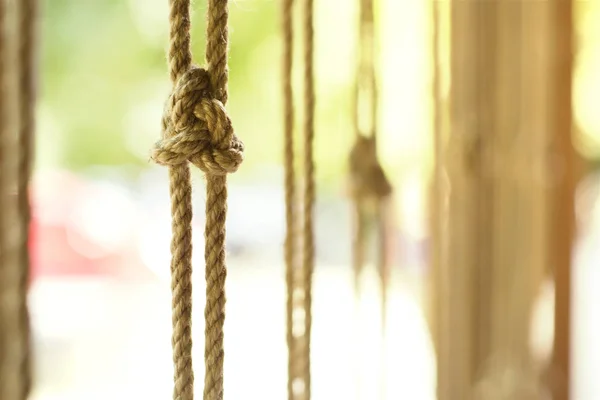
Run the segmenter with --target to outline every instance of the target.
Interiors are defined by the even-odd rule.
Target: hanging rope
[[[286,220],[285,256],[287,297],[286,306],[286,333],[288,348],[288,400],[310,400],[311,392],[310,355],[312,319],[312,280],[314,268],[314,242],[313,215],[315,191],[313,145],[314,135],[314,112],[315,104],[313,62],[314,47],[313,0],[303,0],[303,30],[304,60],[303,78],[304,84],[304,119],[303,130],[304,148],[303,161],[304,189],[302,201],[303,220],[302,229],[302,264],[297,266],[296,247],[299,227],[298,208],[296,202],[296,175],[294,165],[294,144],[293,135],[294,115],[293,94],[291,80],[293,58],[293,23],[292,14],[293,0],[282,0],[282,27],[284,43],[282,88],[284,101],[284,137]]]
[[[21,400],[19,376],[14,366],[18,364],[21,336],[18,321],[18,296],[16,275],[18,267],[18,246],[14,236],[19,234],[17,230],[15,191],[17,182],[17,145],[16,141],[18,128],[18,113],[15,107],[18,103],[18,89],[14,83],[18,80],[17,72],[18,68],[15,47],[14,48],[16,34],[13,29],[13,21],[15,21],[15,6],[1,0],[0,5],[0,139],[0,286],[1,301],[0,310],[0,398],[12,400]]]
[[[27,398],[31,389],[30,323],[27,302],[27,296],[29,280],[29,268],[30,264],[28,242],[29,244],[30,205],[28,189],[31,176],[34,156],[33,137],[35,129],[35,79],[36,29],[35,24],[37,16],[37,0],[20,0],[18,4],[19,22],[19,67],[20,78],[19,82],[20,100],[19,112],[20,116],[18,180],[18,186],[17,190],[21,232],[21,240],[19,244],[20,251],[19,287],[19,320],[21,339],[21,355],[19,365],[19,374],[21,378],[21,395],[23,399]]]
[[[295,303],[294,295],[297,283],[297,268],[295,256],[296,235],[298,227],[296,203],[296,180],[294,164],[294,141],[293,137],[294,115],[292,84],[293,46],[293,23],[292,12],[293,0],[283,0],[281,17],[283,37],[282,87],[283,95],[284,121],[284,142],[285,198],[286,230],[284,248],[284,255],[286,271],[286,338],[288,349],[288,378],[287,387],[289,400],[295,400],[293,383],[295,379],[299,378],[299,345],[298,338],[294,332],[293,315]]]
[[[28,190],[32,164],[33,104],[34,21],[36,16],[35,0],[17,2],[0,2],[0,163],[0,239],[0,398],[8,400],[25,400],[29,395],[31,384],[29,316],[27,306],[27,294],[29,263],[28,246],[28,229],[30,217]]]
[[[170,0],[170,43],[168,57],[173,90],[166,104],[162,124],[164,133],[153,149],[152,158],[156,163],[169,166],[172,222],[171,263],[172,284],[173,358],[175,369],[173,398],[179,400],[193,400],[193,382],[191,325],[192,305],[191,258],[192,254],[191,233],[192,208],[189,162],[202,170],[206,176],[205,278],[206,282],[205,333],[205,367],[204,400],[223,399],[223,329],[225,314],[225,225],[227,206],[227,189],[226,174],[236,171],[243,159],[243,144],[235,135],[224,106],[227,100],[228,0],[209,0],[206,53],[207,69],[192,65],[190,41],[190,0]]]
[[[383,322],[385,320],[389,274],[386,225],[387,215],[384,199],[391,194],[392,188],[384,173],[377,156],[377,111],[378,107],[374,60],[375,56],[375,40],[374,31],[373,0],[361,0],[360,5],[359,34],[359,61],[355,85],[354,102],[354,119],[356,138],[354,145],[350,153],[350,161],[351,193],[354,205],[355,227],[353,246],[353,267],[356,293],[358,297],[360,289],[359,281],[364,267],[366,255],[367,227],[370,221],[375,220],[378,228],[379,243],[377,264],[381,285]],[[366,123],[362,122],[360,116],[368,116]],[[369,104],[366,110],[362,108],[363,102]]]
[[[305,178],[304,193],[303,258],[304,311],[305,317],[304,342],[304,366],[303,373],[305,400],[310,399],[311,395],[310,355],[312,323],[312,280],[314,268],[314,247],[313,214],[315,195],[314,162],[313,151],[314,129],[314,114],[315,104],[313,58],[314,53],[313,0],[304,0],[304,109],[304,172]]]

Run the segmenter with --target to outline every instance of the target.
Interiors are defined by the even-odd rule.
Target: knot
[[[152,151],[151,157],[157,164],[172,166],[183,164],[188,161],[207,174],[220,175],[235,172],[243,160],[243,143],[235,136],[230,119],[221,101],[213,97],[209,74],[205,69],[193,66],[179,78],[165,106],[162,122],[163,135],[161,140],[156,143]]]
[[[357,198],[370,198],[378,200],[391,194],[392,190],[391,185],[387,179],[377,157],[375,139],[359,135],[350,153],[350,189],[353,196]]]

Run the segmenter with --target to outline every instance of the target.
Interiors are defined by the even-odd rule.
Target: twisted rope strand
[[[194,377],[192,359],[192,336],[191,329],[192,307],[192,230],[191,226],[192,216],[192,191],[189,164],[182,163],[169,166],[169,174],[172,224],[171,255],[172,325],[173,326],[172,339],[174,370],[174,385],[173,400],[192,400],[194,393]],[[175,87],[177,80],[191,67],[190,24],[190,0],[170,0],[170,13],[169,17],[170,27],[170,39],[168,55],[168,61],[171,81]],[[168,125],[163,118],[163,138],[168,138],[172,133],[167,129]]]
[[[174,85],[180,76],[190,68],[192,60],[190,28],[191,24],[190,15],[190,0],[169,0],[170,10],[169,20],[170,28],[170,38],[168,54],[168,61],[171,81]]]
[[[225,288],[226,270],[225,247],[225,227],[227,208],[227,182],[226,175],[206,174],[207,182],[206,191],[207,195],[206,208],[205,243],[206,279],[205,336],[205,375],[204,400],[223,400],[223,381],[224,352],[223,347],[223,331],[225,316]],[[228,73],[227,59],[228,53],[228,0],[208,0],[208,13],[206,56],[207,65],[214,97],[224,105],[228,97],[227,91]]]
[[[284,139],[285,203],[286,229],[284,249],[286,289],[286,338],[288,349],[288,379],[287,384],[288,400],[295,400],[293,382],[299,375],[298,339],[294,334],[293,326],[294,294],[297,284],[295,274],[296,270],[295,259],[295,242],[298,224],[295,208],[296,202],[296,195],[294,159],[294,142],[293,138],[294,112],[292,85],[293,43],[293,23],[292,14],[293,0],[283,0],[281,12],[283,39],[282,85],[284,117]]]
[[[303,236],[303,281],[304,295],[303,304],[305,320],[303,355],[304,363],[302,374],[304,385],[304,399],[308,400],[311,396],[310,352],[311,346],[312,314],[312,283],[314,267],[314,248],[313,215],[315,196],[315,176],[313,151],[314,131],[314,112],[315,108],[314,77],[313,65],[314,59],[313,0],[304,0],[304,11],[303,20],[304,30],[303,34],[304,48],[304,168],[305,183],[304,188],[304,213]]]

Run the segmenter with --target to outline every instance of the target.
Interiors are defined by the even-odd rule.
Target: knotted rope
[[[304,66],[303,70],[304,86],[303,101],[305,110],[303,127],[304,149],[303,161],[304,189],[302,204],[303,219],[302,232],[302,264],[297,266],[296,247],[299,221],[296,200],[296,176],[294,166],[294,153],[293,136],[294,114],[293,96],[291,80],[292,66],[293,42],[292,10],[293,0],[284,0],[282,4],[282,26],[284,42],[282,87],[284,102],[284,137],[286,220],[285,256],[287,297],[286,306],[287,319],[288,369],[288,400],[310,399],[311,391],[310,358],[312,319],[312,280],[314,268],[314,248],[313,213],[315,194],[313,144],[314,134],[314,110],[315,106],[313,60],[314,47],[313,8],[313,0],[304,0],[303,15]]]
[[[27,191],[31,173],[33,132],[33,103],[34,23],[36,16],[36,1],[8,2],[1,0],[0,8],[0,164],[0,262],[0,398],[8,400],[25,400],[29,395],[31,384],[29,316],[27,306],[27,294],[29,265],[28,244],[28,227],[30,218],[29,199]]]
[[[389,274],[389,269],[387,257],[387,247],[386,214],[383,200],[392,193],[392,188],[385,174],[377,156],[376,142],[377,134],[377,91],[375,75],[375,43],[373,5],[373,0],[361,0],[360,5],[359,36],[359,61],[356,77],[354,99],[354,119],[356,138],[349,157],[350,181],[350,191],[353,201],[355,216],[355,229],[353,243],[353,266],[356,296],[360,291],[359,281],[364,267],[367,236],[367,225],[372,216],[370,204],[374,204],[375,217],[379,232],[379,243],[377,267],[380,275],[383,322],[385,320]],[[369,106],[367,123],[362,126],[360,116],[365,114],[361,108],[361,100],[366,101]]]
[[[236,171],[243,159],[243,143],[235,136],[230,120],[222,103],[211,96],[209,73],[204,69],[197,67],[191,67],[178,80],[166,105],[162,123],[164,131],[163,139],[159,140],[154,147],[152,155],[153,160],[162,165],[175,166],[190,162],[207,174],[216,175],[222,175]]]
[[[223,400],[223,330],[225,315],[225,224],[227,208],[227,189],[226,174],[236,171],[243,159],[243,144],[234,134],[230,120],[224,108],[227,98],[228,0],[209,0],[206,51],[207,69],[193,66],[191,62],[189,0],[170,0],[170,43],[168,55],[171,80],[174,86],[166,104],[162,122],[162,139],[157,142],[152,152],[152,159],[159,164],[168,166],[172,209],[172,233],[171,252],[173,343],[174,378],[175,384],[173,398],[177,400],[193,400],[193,381],[191,323],[192,305],[191,224],[192,216],[190,172],[188,161],[206,173],[207,186],[205,241],[205,267],[206,290],[205,325],[205,367],[204,400]]]

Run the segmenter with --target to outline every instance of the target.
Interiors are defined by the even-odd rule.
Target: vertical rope
[[[309,400],[311,395],[310,357],[312,318],[312,280],[314,268],[314,244],[313,213],[315,197],[314,158],[313,154],[315,97],[314,90],[314,74],[313,69],[314,57],[313,0],[303,0],[303,33],[303,104],[305,109],[303,127],[304,152],[303,159],[304,190],[302,200],[303,211],[302,230],[302,265],[296,265],[296,243],[299,225],[296,206],[296,180],[294,162],[294,142],[293,138],[294,110],[291,76],[293,57],[293,23],[292,14],[293,0],[283,0],[281,17],[283,38],[282,89],[284,105],[284,150],[286,217],[285,257],[287,298],[286,303],[286,336],[288,347],[288,400],[300,399]]]
[[[226,274],[225,251],[225,226],[227,207],[227,173],[235,172],[243,160],[243,144],[235,135],[224,106],[227,100],[228,0],[208,0],[207,18],[206,69],[192,65],[190,41],[190,0],[170,0],[170,43],[168,57],[173,90],[166,104],[163,119],[163,137],[153,146],[152,159],[160,164],[169,166],[172,218],[171,266],[173,302],[173,358],[175,366],[175,384],[173,397],[177,400],[193,400],[193,382],[191,325],[192,305],[191,224],[192,218],[191,187],[189,162],[205,172],[207,183],[205,242],[205,262],[206,296],[205,319],[205,367],[204,400],[219,400],[223,399],[223,367],[224,363],[223,334],[225,315],[225,284]]]
[[[0,398],[8,400],[24,400],[28,397],[31,385],[30,368],[29,317],[27,307],[27,290],[29,265],[28,244],[28,229],[30,214],[27,189],[31,172],[33,121],[33,59],[34,45],[33,24],[35,16],[35,1],[28,0],[20,2],[0,2],[0,164],[0,251]]]
[[[173,326],[172,339],[174,370],[174,389],[173,398],[177,400],[192,400],[194,392],[194,377],[192,359],[192,336],[191,329],[192,307],[192,229],[191,225],[192,217],[192,207],[190,171],[187,162],[169,167],[172,225],[171,254],[172,326]],[[192,57],[190,43],[190,5],[189,0],[170,0],[170,39],[168,55],[168,60],[171,80],[174,86],[179,78],[190,68]],[[163,133],[167,134],[167,125],[163,119]]]
[[[225,316],[225,283],[226,275],[225,238],[226,232],[225,227],[227,208],[227,184],[226,175],[219,175],[207,174],[206,195],[205,255],[206,271],[205,344],[205,377],[204,400],[219,400],[223,398],[223,367],[224,363],[223,332]],[[228,96],[227,92],[228,72],[227,60],[228,48],[228,0],[208,0],[208,15],[206,56],[207,66],[214,96],[225,106]]]
[[[17,192],[21,231],[20,251],[19,288],[19,307],[21,342],[21,356],[19,367],[21,382],[21,395],[23,399],[28,397],[31,387],[30,323],[27,302],[27,297],[29,278],[29,268],[30,262],[28,245],[29,241],[30,205],[28,189],[33,166],[33,138],[35,126],[34,106],[35,98],[35,54],[36,50],[35,41],[35,23],[37,16],[37,0],[22,0],[17,3],[19,8],[19,48],[20,78],[19,82],[20,100],[19,108],[20,118],[19,146],[18,185]]]
[[[299,377],[298,360],[298,339],[294,333],[293,315],[294,307],[294,294],[296,286],[295,242],[298,225],[297,217],[295,212],[296,198],[296,189],[294,161],[294,142],[293,138],[294,118],[294,111],[292,85],[293,46],[293,25],[292,12],[293,0],[283,0],[281,13],[283,40],[282,87],[284,115],[284,144],[285,198],[286,231],[284,249],[286,289],[286,338],[288,349],[288,380],[287,384],[288,400],[295,400],[293,383],[295,379]]]
[[[311,345],[312,315],[312,282],[314,267],[314,247],[313,214],[315,195],[314,161],[313,152],[314,128],[314,115],[315,103],[313,61],[314,55],[313,0],[304,0],[304,8],[303,21],[304,29],[303,33],[304,49],[304,171],[305,178],[304,193],[303,255],[303,275],[304,301],[303,305],[305,317],[304,342],[304,367],[302,373],[305,394],[304,399],[308,400],[311,396],[310,351]]]
[[[13,85],[16,61],[10,45],[13,37],[9,26],[11,17],[8,3],[4,0],[0,0],[0,225],[0,356],[0,398],[5,398],[11,400],[19,399],[13,367],[15,360],[15,344],[18,348],[18,332],[14,331],[17,326],[14,322],[15,311],[13,304],[15,296],[12,275],[13,270],[17,264],[14,243],[14,228],[13,221],[14,211],[13,206],[14,182],[15,144],[13,139],[17,128],[12,107],[14,103],[14,97],[17,93]]]
[[[352,197],[356,214],[353,245],[353,269],[356,295],[358,299],[360,290],[360,277],[364,268],[368,236],[367,227],[369,221],[374,221],[377,228],[378,243],[376,264],[380,280],[381,301],[383,332],[385,327],[387,304],[387,295],[390,271],[388,256],[388,239],[386,197],[390,195],[392,190],[380,164],[377,154],[377,132],[378,98],[375,74],[375,52],[374,5],[373,0],[361,0],[359,14],[358,64],[354,92],[354,104],[353,115],[356,139],[350,155],[350,166]],[[368,105],[367,109],[361,108],[366,100]],[[368,119],[361,119],[367,110]],[[374,207],[369,206],[374,202]],[[375,208],[372,213],[370,208]]]
[[[358,53],[359,61],[356,81],[355,85],[355,123],[357,128],[356,133],[357,134],[364,130],[365,136],[373,138],[376,142],[377,130],[378,96],[376,83],[375,70],[375,37],[374,4],[373,0],[360,0],[359,19],[359,40]],[[360,100],[368,101],[369,115],[366,126],[360,126]]]

